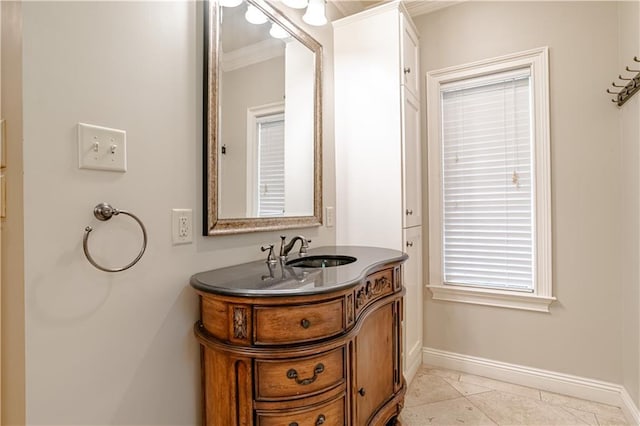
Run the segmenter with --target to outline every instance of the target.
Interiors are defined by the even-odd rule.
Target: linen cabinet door
[[[409,90],[415,97],[419,98],[419,81],[418,72],[419,56],[418,39],[417,35],[414,31],[411,24],[405,16],[401,14],[401,33],[402,67],[401,71],[403,75],[402,81],[405,88]]]
[[[422,225],[422,185],[421,162],[420,131],[419,101],[405,89],[402,95],[402,115],[403,119],[402,136],[403,182],[403,227],[405,228]]]
[[[388,399],[394,393],[398,376],[398,349],[396,344],[399,339],[394,328],[397,316],[395,310],[398,305],[391,302],[378,308],[366,318],[361,330],[355,340],[355,376],[353,397],[354,401],[354,426],[363,426],[368,424],[377,411]]]
[[[422,268],[422,227],[418,226],[403,230],[404,250],[410,257],[403,266],[403,280],[406,291],[404,299],[403,331],[404,353],[404,372],[406,380],[410,382],[422,362],[422,349],[423,343],[422,339],[423,327],[423,291]]]

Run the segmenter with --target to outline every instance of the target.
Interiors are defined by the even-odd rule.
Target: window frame
[[[552,293],[552,246],[550,156],[548,46],[430,72],[426,74],[427,112],[429,203],[429,285],[433,299],[544,312],[549,312],[549,306],[555,299]],[[443,215],[441,113],[441,86],[448,83],[480,77],[529,67],[531,78],[532,126],[533,142],[533,164],[532,171],[535,175],[533,180],[534,248],[535,279],[533,292],[529,293],[481,287],[473,287],[444,284],[443,247]]]

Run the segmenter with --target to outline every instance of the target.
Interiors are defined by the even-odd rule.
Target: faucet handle
[[[313,241],[310,239],[304,239],[303,237],[302,242],[299,252],[299,255],[305,255],[307,252],[308,247],[309,249],[309,244]]]
[[[261,251],[264,252],[268,250],[267,260],[266,263],[273,264],[275,264],[277,261],[273,252],[274,246],[274,244],[269,244],[267,245],[261,246]]]

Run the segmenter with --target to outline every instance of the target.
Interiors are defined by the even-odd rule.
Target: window
[[[430,222],[430,288],[435,299],[544,311],[554,299],[551,293],[550,195],[549,166],[547,47],[513,55],[427,73],[428,107]]]

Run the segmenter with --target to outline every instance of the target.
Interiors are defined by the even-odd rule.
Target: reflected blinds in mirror
[[[281,114],[258,120],[258,145],[259,156],[258,165],[259,169],[258,178],[258,217],[264,217],[283,216],[285,207],[285,191],[284,168],[285,155],[284,148],[284,118]]]

